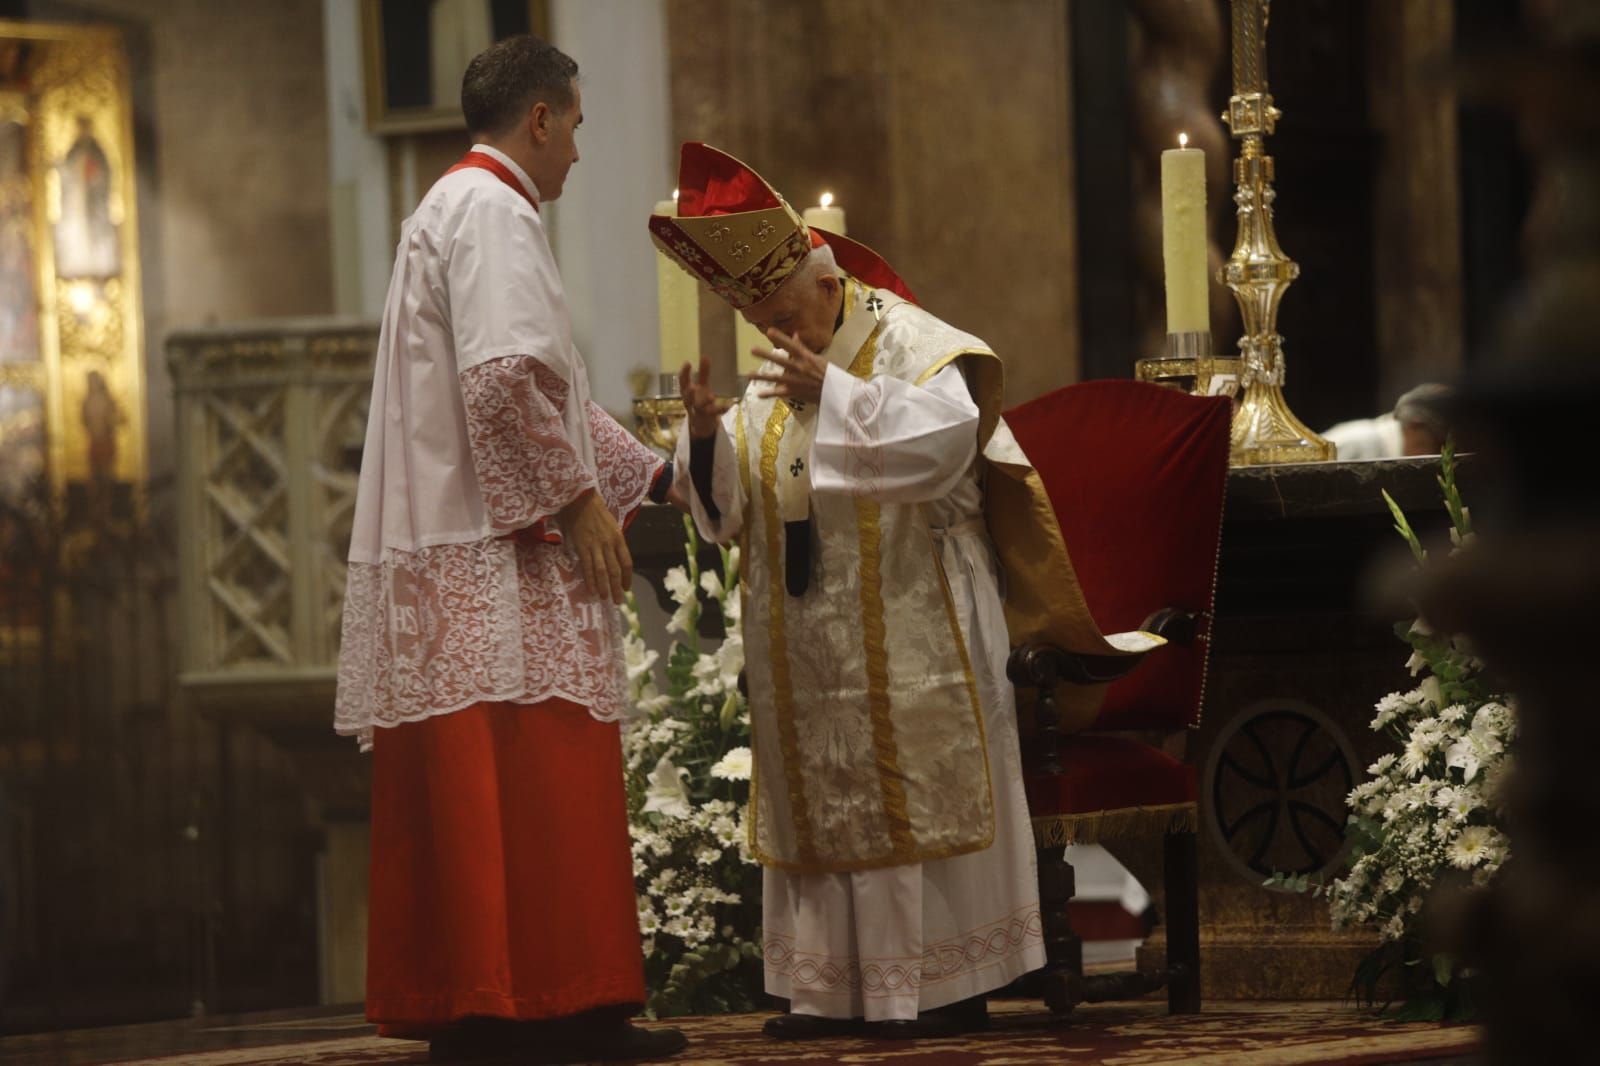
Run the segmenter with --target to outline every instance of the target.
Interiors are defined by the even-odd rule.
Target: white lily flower
[[[689,770],[674,765],[669,756],[662,756],[649,776],[643,812],[659,812],[671,818],[687,818],[692,809],[684,782]]]

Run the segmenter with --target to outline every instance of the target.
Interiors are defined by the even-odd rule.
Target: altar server
[[[350,547],[335,725],[373,753],[367,1016],[393,1034],[430,1037],[437,1058],[520,1053],[540,1061],[660,1056],[685,1044],[677,1031],[639,1029],[627,1022],[645,1000],[618,731],[626,702],[616,607],[632,575],[621,529],[648,493],[664,493],[669,475],[660,461],[593,403],[540,210],[559,195],[573,163],[582,113],[576,63],[546,43],[525,35],[497,43],[471,60],[462,83],[462,108],[476,144],[430,190],[402,229],[383,318]]]

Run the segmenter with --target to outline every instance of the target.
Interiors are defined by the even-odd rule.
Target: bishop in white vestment
[[[1029,470],[999,416],[998,362],[983,342],[927,314],[883,261],[859,244],[806,227],[782,199],[744,164],[702,144],[683,146],[678,217],[650,220],[656,244],[780,341],[784,367],[811,361],[815,396],[759,379],[719,420],[708,408],[709,389],[683,375],[692,422],[680,435],[676,466],[703,536],[743,541],[748,601],[743,612],[755,751],[750,846],[764,865],[765,987],[792,1005],[767,1031],[789,1038],[831,1035],[862,1021],[881,1036],[943,1035],[984,1024],[981,996],[1044,964],[1033,843],[1023,789],[1013,691],[1004,674],[1010,641],[1000,565],[985,520],[986,483]]]

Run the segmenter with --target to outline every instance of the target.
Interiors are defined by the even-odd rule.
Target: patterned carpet
[[[910,1044],[846,1039],[787,1045],[764,1038],[759,1029],[766,1014],[678,1020],[692,1043],[674,1063],[809,1066],[838,1063],[936,1063],[957,1066],[1025,1066],[1030,1063],[1113,1063],[1117,1066],[1247,1066],[1462,1061],[1479,1043],[1475,1028],[1389,1024],[1342,1003],[1213,1003],[1200,1016],[1168,1017],[1159,999],[1080,1007],[1069,1025],[1055,1027],[1035,1003],[1020,1001],[994,1003],[992,1032],[961,1039]],[[379,1038],[358,1016],[320,1014],[200,1021],[0,1039],[0,1060],[11,1066],[38,1063],[158,1062],[213,1066],[359,1066],[426,1062],[426,1047],[420,1043]]]

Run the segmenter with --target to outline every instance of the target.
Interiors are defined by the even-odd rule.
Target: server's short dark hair
[[[576,62],[552,45],[531,35],[517,35],[497,42],[470,60],[463,77],[461,104],[469,131],[474,134],[501,134],[517,122],[538,102],[543,101],[556,111],[564,111],[574,103],[574,82],[579,74]]]

